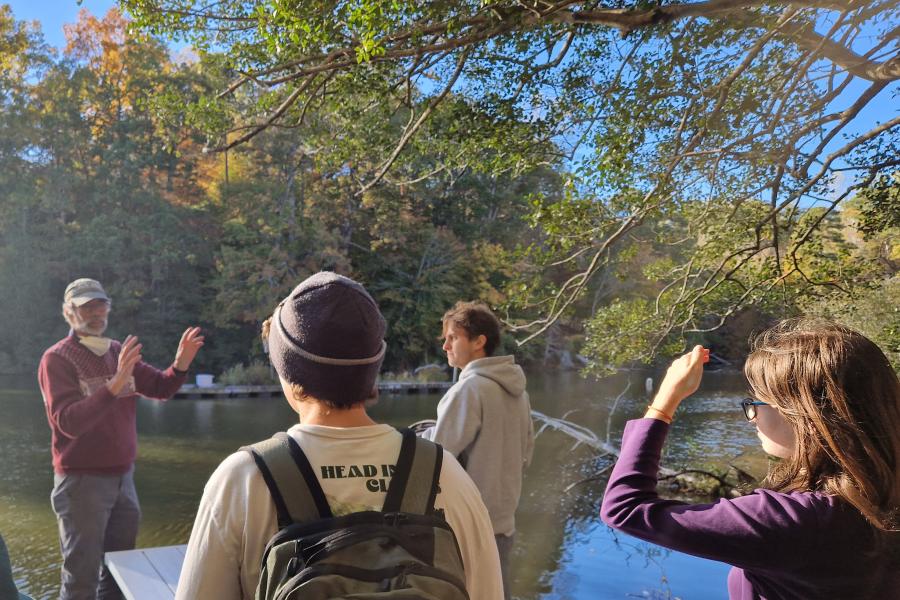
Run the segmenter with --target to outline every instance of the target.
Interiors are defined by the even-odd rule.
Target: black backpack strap
[[[426,515],[434,512],[434,504],[438,488],[443,456],[442,446],[428,440],[417,437],[412,430],[405,429],[401,431],[403,438],[400,452],[384,503],[383,512],[402,512]]]
[[[250,453],[261,473],[271,495],[277,511],[279,528],[283,528],[293,523],[300,523],[322,518],[332,517],[332,513],[318,480],[307,458],[300,447],[292,437],[284,432],[278,432],[273,438],[242,448]]]

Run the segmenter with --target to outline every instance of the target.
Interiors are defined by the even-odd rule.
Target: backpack
[[[283,431],[272,438],[243,449],[250,452],[268,487],[277,511],[279,530],[266,545],[262,560],[262,570],[255,600],[315,600],[319,599],[392,600],[468,600],[462,558],[455,535],[440,510],[434,508],[443,455],[441,446],[416,436],[411,430],[405,430],[396,467],[390,482],[382,511],[364,511],[337,517],[333,515],[311,465],[297,442]]]

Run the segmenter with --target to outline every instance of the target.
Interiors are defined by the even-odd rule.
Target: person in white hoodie
[[[493,356],[500,342],[500,322],[487,306],[476,302],[459,302],[443,316],[443,346],[450,366],[461,369],[459,379],[438,403],[436,425],[421,432],[422,436],[438,443],[458,458],[478,488],[487,507],[499,551],[505,598],[510,598],[509,561],[515,533],[515,513],[520,498],[524,468],[530,463],[534,445],[534,433],[524,372],[511,355]]]

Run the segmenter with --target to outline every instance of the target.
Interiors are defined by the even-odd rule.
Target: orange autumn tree
[[[157,104],[166,90],[175,89],[187,94],[197,86],[198,77],[192,64],[173,65],[166,47],[153,38],[132,35],[128,29],[129,21],[115,7],[100,18],[82,8],[77,21],[64,27],[66,44],[63,55],[77,67],[72,75],[73,89],[77,90],[80,114],[89,125],[92,139],[100,146],[121,149],[134,155],[153,158],[129,166],[137,169],[143,182],[154,186],[160,184],[167,200],[175,204],[195,202],[217,174],[215,157],[203,157],[200,145],[183,121],[171,119],[172,113],[158,110]],[[106,161],[101,153],[92,157],[99,167]]]

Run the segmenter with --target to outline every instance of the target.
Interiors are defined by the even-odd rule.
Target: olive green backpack
[[[405,430],[395,471],[390,482],[382,511],[367,511],[334,517],[315,474],[300,445],[284,432],[245,449],[251,453],[269,489],[277,511],[279,530],[267,544],[262,561],[262,572],[256,595],[256,600],[316,600],[321,599],[386,600],[468,600],[462,560],[456,537],[440,511],[434,508],[443,454],[442,447]]]

